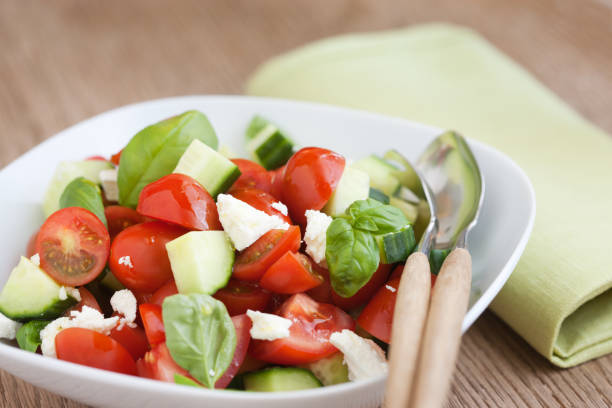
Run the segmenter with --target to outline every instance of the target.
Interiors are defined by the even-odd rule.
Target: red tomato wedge
[[[82,308],[85,306],[91,307],[101,313],[103,313],[95,297],[89,290],[84,287],[80,287],[78,289],[81,297],[81,301],[64,312],[64,316],[70,317],[70,313],[73,311],[82,311]]]
[[[387,343],[390,343],[394,308],[397,295],[397,290],[400,280],[399,278],[394,278],[387,282],[384,286],[380,287],[376,293],[359,315],[357,322],[362,328],[375,337]]]
[[[380,263],[378,268],[367,283],[354,295],[348,298],[342,297],[332,290],[333,303],[344,310],[349,311],[357,308],[366,304],[383,284],[387,281],[392,265]]]
[[[140,194],[137,209],[138,213],[148,217],[172,223],[194,230],[222,230],[219,219],[216,204],[214,200],[201,184],[191,177],[183,174],[169,174],[156,181],[145,186]]]
[[[68,207],[57,211],[48,218],[42,226],[38,234],[35,245],[36,251],[40,256],[40,266],[47,274],[60,283],[67,286],[80,286],[90,282],[96,278],[104,268],[108,259],[110,244],[109,234],[103,223],[91,212],[79,207]]]
[[[230,279],[227,285],[223,288],[217,291],[213,296],[217,299],[224,303],[230,316],[244,314],[248,309],[260,311],[265,310],[270,302],[271,294],[260,287],[257,283],[241,281],[236,279]]]
[[[111,332],[109,336],[118,342],[130,353],[134,360],[142,358],[149,349],[149,345],[144,330],[139,327],[130,327],[126,325],[119,330],[116,326]]]
[[[278,314],[283,317],[292,320],[289,337],[271,341],[261,340],[253,340],[251,351],[253,357],[270,363],[286,365],[297,365],[312,362],[333,354],[337,349],[329,342],[329,338],[333,332],[354,328],[355,324],[352,318],[342,310],[330,304],[319,303],[304,294],[296,294],[287,300],[281,307]]]
[[[151,347],[154,347],[159,344],[165,342],[165,330],[163,322],[162,309],[161,305],[149,303],[146,303],[139,305],[139,311],[144,328],[147,340]]]
[[[234,183],[228,192],[230,194],[237,190],[245,188],[255,188],[265,192],[270,193],[272,189],[272,187],[268,173],[264,167],[250,160],[236,158],[238,159],[230,159],[239,168],[241,175]]]
[[[263,288],[276,293],[287,294],[293,294],[303,292],[313,288],[323,283],[324,278],[316,272],[313,267],[310,258],[298,252],[287,252],[276,261],[264,274],[260,280],[260,284]]]
[[[150,299],[150,303],[156,304],[162,306],[163,302],[166,297],[178,294],[178,290],[175,281],[172,279],[155,291]]]
[[[288,215],[284,214],[272,205],[279,202],[275,197],[261,190],[249,188],[235,190],[231,194],[232,196],[269,215],[276,215],[288,224],[292,224],[292,222]]]
[[[121,283],[131,290],[142,293],[152,293],[173,277],[165,245],[170,241],[177,238],[187,232],[183,228],[157,221],[134,225],[127,228],[117,235],[111,246],[109,265],[113,273]]]
[[[271,189],[270,194],[278,199],[282,199],[282,191],[283,181],[286,165],[285,165],[275,170],[272,170],[268,172],[271,184]]]
[[[344,157],[330,150],[314,147],[307,147],[298,151],[289,159],[284,173],[282,189],[282,201],[288,206],[290,217],[302,227],[306,227],[305,211],[309,209],[319,210],[323,208],[333,193],[342,175],[345,165]]]
[[[137,375],[136,366],[134,360],[129,352],[118,342],[110,337],[88,329],[78,328],[67,328],[58,333],[55,339],[56,350],[58,359],[101,369],[132,375]]]
[[[111,240],[112,240],[123,230],[130,226],[142,223],[146,221],[146,218],[133,209],[117,205],[106,206],[104,210],[105,216],[107,220],[108,228]]]
[[[296,226],[291,226],[286,230],[275,229],[266,233],[250,246],[241,252],[236,258],[233,270],[233,277],[241,280],[252,281],[258,281],[268,268],[285,253],[289,251],[298,251],[301,241],[300,229]]]
[[[219,389],[226,388],[237,373],[245,360],[251,339],[250,333],[251,325],[252,324],[250,318],[244,314],[233,316],[232,319],[236,332],[236,336],[237,342],[232,361],[223,375],[215,384],[215,388]]]

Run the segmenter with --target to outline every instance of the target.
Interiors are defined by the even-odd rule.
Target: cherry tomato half
[[[313,269],[312,262],[307,256],[296,252],[287,252],[280,258],[265,272],[260,281],[260,284],[263,288],[276,293],[287,294],[293,294],[303,292],[313,288],[323,283],[324,278]]]
[[[327,203],[341,178],[345,165],[345,159],[340,155],[329,150],[315,147],[308,147],[300,150],[293,155],[288,162],[284,174],[282,190],[282,200],[288,207],[291,218],[301,226],[305,228],[306,222],[305,211],[309,209],[320,210]]]
[[[118,280],[129,289],[143,293],[152,293],[173,277],[166,249],[166,243],[177,238],[186,232],[183,228],[156,221],[134,225],[127,228],[117,235],[111,247],[109,262],[111,270]]]
[[[118,342],[110,337],[89,329],[79,328],[67,328],[59,332],[55,338],[56,351],[58,359],[101,369],[132,375],[136,375],[136,366],[134,360],[128,351]]]
[[[233,184],[228,193],[231,194],[237,190],[245,188],[255,188],[268,193],[271,193],[271,184],[269,175],[265,168],[255,162],[245,159],[230,159],[236,165],[237,165],[241,173],[240,177]]]
[[[288,215],[284,214],[272,205],[279,202],[275,197],[261,190],[249,188],[235,190],[231,194],[232,196],[269,215],[276,215],[288,224],[292,224],[292,222]]]
[[[111,240],[112,240],[123,230],[130,226],[142,223],[146,221],[146,218],[139,214],[138,212],[131,208],[117,205],[106,206],[104,210],[105,216],[107,220],[108,228]]]
[[[292,365],[304,364],[318,360],[332,354],[337,350],[329,341],[330,334],[345,329],[353,329],[355,325],[353,319],[341,309],[329,304],[318,303],[304,294],[296,294],[287,300],[281,307],[278,314],[283,317],[292,320],[289,337],[271,341],[263,340],[253,340],[251,352],[255,358],[275,364]]]
[[[286,230],[274,229],[268,232],[261,237],[237,256],[234,264],[233,273],[233,277],[241,280],[254,281],[258,281],[268,268],[285,253],[289,251],[296,251],[299,249],[301,240],[300,229],[296,226],[291,226]]]
[[[149,303],[144,303],[139,306],[139,310],[145,331],[147,340],[151,347],[154,347],[159,344],[165,342],[165,330],[163,322],[162,310],[162,306],[160,305]]]
[[[344,310],[347,311],[355,309],[366,304],[383,284],[387,281],[392,265],[380,263],[378,268],[367,283],[353,296],[346,298],[339,295],[332,290],[333,303]]]
[[[119,330],[118,327],[113,328],[109,336],[118,342],[130,353],[134,360],[142,358],[149,349],[149,345],[144,330],[139,327],[130,327],[126,325]]]
[[[105,226],[92,212],[79,207],[68,207],[57,211],[48,218],[42,226],[36,240],[36,251],[40,256],[40,264],[42,269],[55,280],[66,286],[80,286],[92,281],[102,272],[108,259],[110,244],[110,238]]]
[[[387,343],[390,343],[394,308],[397,295],[397,290],[400,280],[399,278],[394,278],[389,281],[383,286],[380,287],[376,293],[362,311],[357,320],[358,324],[369,333],[379,339]]]
[[[149,301],[151,303],[159,305],[161,307],[165,298],[179,293],[174,279],[172,279],[155,291]]]
[[[216,204],[214,200],[201,184],[191,177],[183,174],[169,174],[156,181],[145,186],[140,194],[137,210],[142,215],[179,225],[189,229],[202,230],[222,230],[219,219]]]
[[[224,303],[230,316],[244,314],[249,309],[259,311],[264,311],[270,302],[271,294],[260,287],[257,283],[251,282],[240,281],[236,279],[230,279],[227,285],[218,291],[212,296]]]

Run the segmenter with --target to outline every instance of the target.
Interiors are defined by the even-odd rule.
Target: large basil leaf
[[[235,329],[231,319],[223,303],[208,295],[198,294],[185,295],[179,294],[165,298],[162,309],[166,338],[166,343],[171,355],[177,364],[185,369],[197,380],[209,388],[214,388],[215,383],[224,373],[232,361],[237,339]]]
[[[83,177],[76,178],[67,185],[59,199],[60,208],[75,207],[80,207],[90,211],[98,217],[104,224],[106,227],[107,223],[104,211],[104,207],[100,188],[97,184]]]
[[[331,285],[335,292],[344,297],[352,296],[367,283],[378,267],[380,259],[379,249],[372,234],[368,231],[363,231],[353,227],[346,218],[335,218],[326,231],[326,258],[329,269]]]
[[[147,127],[136,134],[122,151],[118,173],[119,204],[130,207],[136,207],[141,190],[146,185],[173,172],[181,156],[193,140],[197,139],[215,149],[217,148],[218,140],[213,128],[205,115],[197,111],[189,111]]]
[[[376,200],[368,198],[369,199],[356,201],[347,208],[347,214],[355,221],[355,225],[364,225],[359,221],[363,219],[368,220],[368,224],[372,223],[376,225],[377,229],[375,232],[371,228],[359,228],[382,234],[396,231],[409,224],[409,221],[400,209],[396,207],[382,203]]]
[[[16,336],[17,341],[20,348],[35,353],[41,344],[40,332],[50,323],[49,321],[37,320],[33,320],[26,323],[17,331]]]

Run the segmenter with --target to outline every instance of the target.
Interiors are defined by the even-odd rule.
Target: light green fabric
[[[551,362],[563,368],[612,352],[612,270],[607,262],[612,250],[612,139],[585,120],[526,72],[473,31],[445,24],[431,24],[395,31],[344,36],[320,41],[274,59],[263,65],[251,79],[246,90],[249,94],[316,101],[370,110],[458,130],[466,135],[494,146],[511,156],[528,174],[535,187],[537,199],[537,217],[532,237],[517,268],[491,306],[493,310]]]

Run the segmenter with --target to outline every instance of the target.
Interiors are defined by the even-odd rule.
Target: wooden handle
[[[457,248],[446,259],[437,278],[432,295],[419,357],[416,375],[412,392],[411,407],[416,408],[440,408],[445,403],[455,365],[460,342],[462,323],[467,309],[471,284],[471,258],[469,252],[464,249]]]
[[[390,363],[388,380],[386,384],[385,403],[385,408],[406,408],[410,399],[410,392],[415,372],[420,342],[423,332],[429,301],[431,285],[430,268],[427,256],[419,252],[415,252],[407,259],[399,286],[395,305],[389,356]]]

